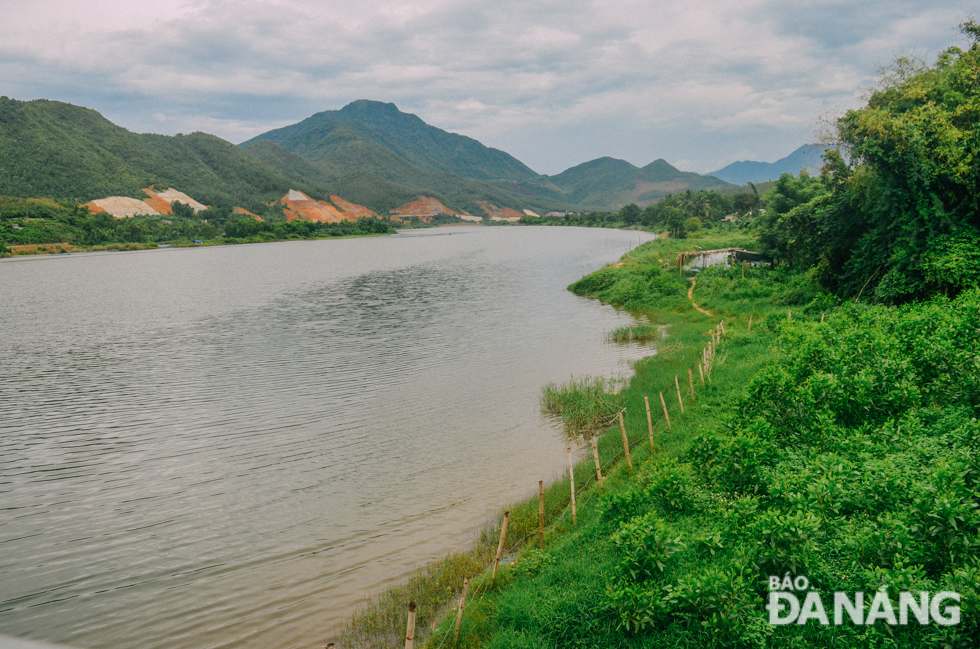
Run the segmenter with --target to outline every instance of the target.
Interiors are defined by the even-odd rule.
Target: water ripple
[[[367,596],[403,579],[419,566],[469,542],[488,514],[561,470],[564,450],[537,412],[539,386],[573,374],[622,372],[643,350],[606,345],[602,334],[628,320],[626,316],[564,291],[566,284],[623,253],[636,233],[565,228],[476,228],[410,233],[385,238],[73,256],[56,259],[0,262],[0,540],[0,633],[75,645],[118,648],[297,647],[323,641]]]

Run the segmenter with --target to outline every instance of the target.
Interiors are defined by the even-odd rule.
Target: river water
[[[388,237],[17,259],[0,261],[0,634],[100,648],[320,647],[359,605],[414,570],[471,542],[490,514],[556,475],[565,463],[564,448],[538,408],[540,386],[574,375],[627,373],[628,361],[650,351],[604,343],[603,334],[631,318],[564,290],[569,283],[619,256],[649,235],[604,229],[459,227],[407,232]]]

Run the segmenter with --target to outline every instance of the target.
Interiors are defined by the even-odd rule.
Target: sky
[[[835,116],[861,105],[881,69],[899,56],[915,56],[931,63],[944,48],[968,43],[955,27],[970,16],[967,3],[942,0],[809,0],[616,0],[163,0],[141,4],[128,0],[0,0],[5,35],[0,40],[0,95],[22,100],[45,98],[89,107],[132,131],[171,134],[205,130],[235,143],[361,98],[389,102],[439,128],[466,135],[513,155],[539,173],[553,174],[601,155],[621,158],[640,166],[662,157],[681,169],[706,173],[738,160],[773,161],[818,138]]]

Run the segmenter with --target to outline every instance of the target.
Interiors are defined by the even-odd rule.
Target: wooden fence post
[[[699,362],[698,366],[699,370],[700,380],[703,387],[705,384],[704,376],[704,372],[702,364]]]
[[[625,429],[622,411],[620,411],[618,415],[619,423],[621,430],[623,440],[625,457],[627,462],[629,472],[632,473],[633,469],[629,448],[628,438]]]
[[[576,506],[575,485],[574,469],[571,451],[571,447],[568,447],[569,468],[570,486],[570,496],[572,512],[573,526],[577,526]]]
[[[604,489],[604,485],[597,446],[597,441],[596,436],[594,433],[591,438],[591,445],[593,453],[595,465],[597,480],[601,489]]]
[[[458,640],[459,631],[468,588],[468,578],[464,578],[463,590],[460,599],[455,623],[454,638],[454,645]]]
[[[675,384],[678,400],[680,405],[681,413],[684,414],[684,408],[680,390],[679,385],[679,380],[677,375],[675,375]]]
[[[648,397],[647,395],[644,395],[644,399],[645,403],[646,413],[648,424],[648,430],[650,442],[651,452],[652,454],[654,450],[653,430],[651,414]]]
[[[696,400],[695,396],[693,378],[693,371],[690,367],[688,371],[689,379],[689,385],[692,402]]]
[[[539,548],[544,549],[544,533],[545,511],[545,497],[544,493],[543,480],[539,480]]]
[[[668,412],[662,392],[659,393],[663,409],[664,415],[669,431],[671,430],[671,426]]]
[[[405,645],[405,649],[413,649],[415,629],[415,622],[417,605],[413,600],[409,604],[409,609]]]
[[[720,324],[721,332],[724,336],[726,341],[727,339],[728,341],[727,331],[724,325],[724,321],[721,321]]]
[[[509,518],[509,511],[505,511],[504,515],[501,532],[494,564],[492,575],[492,581],[494,581],[497,575],[500,561],[502,557],[505,542],[506,534]]]

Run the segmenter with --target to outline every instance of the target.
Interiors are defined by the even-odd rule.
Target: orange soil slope
[[[377,217],[377,214],[368,208],[345,200],[336,195],[330,195],[331,200],[346,216],[350,220],[355,220],[364,217]]]
[[[405,216],[433,216],[437,214],[443,214],[458,215],[458,213],[450,209],[435,198],[420,196],[418,200],[412,201],[390,211],[394,214]]]
[[[344,220],[342,213],[330,204],[324,201],[315,201],[301,192],[291,189],[280,201],[283,206],[287,221],[302,220],[330,223],[336,223]]]
[[[376,216],[376,214],[367,208],[344,200],[334,196],[330,197],[336,202],[336,206],[326,201],[315,201],[303,193],[295,190],[291,190],[279,201],[283,206],[287,221],[293,221],[298,219],[318,222],[335,223],[346,220],[353,221],[365,216]]]
[[[148,196],[144,200],[145,203],[161,214],[172,214],[171,202],[176,201],[186,204],[193,208],[195,213],[207,209],[207,207],[182,192],[169,188],[162,191],[156,191],[152,185],[148,188],[141,189]]]
[[[478,203],[491,219],[519,219],[525,215],[523,213],[511,208],[500,208],[492,204],[485,201],[481,201]]]
[[[193,208],[195,213],[208,208],[185,194],[174,189],[168,189],[158,192],[151,186],[142,190],[147,197],[141,200],[126,197],[112,196],[92,201],[84,205],[93,213],[107,212],[115,218],[126,218],[138,215],[172,215],[171,203],[175,200],[186,204]]]
[[[261,217],[243,208],[235,206],[232,211],[235,214],[242,214],[247,215],[252,217],[258,221],[264,221]]]

